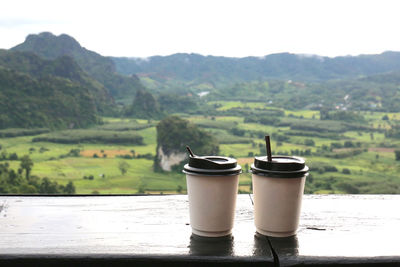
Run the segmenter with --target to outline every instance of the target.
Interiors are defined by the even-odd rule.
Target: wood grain
[[[271,263],[273,259],[270,248],[265,238],[255,236],[255,228],[253,222],[253,208],[249,195],[238,195],[235,224],[232,239],[214,242],[191,238],[191,229],[189,223],[187,195],[177,195],[175,196],[112,196],[66,197],[0,197],[0,259],[15,258],[56,257],[144,258],[207,259],[214,259],[259,263],[263,261]],[[397,242],[400,238],[400,196],[390,195],[305,195],[303,201],[303,205],[300,226],[297,236],[286,239],[270,238],[273,248],[277,252],[280,262],[292,265],[319,262],[335,262],[353,263],[365,261],[390,264],[400,263],[400,247]]]

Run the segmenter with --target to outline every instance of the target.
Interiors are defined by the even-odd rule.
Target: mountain
[[[145,119],[159,119],[163,115],[160,109],[160,105],[151,93],[143,90],[138,90],[135,96],[133,103],[127,107],[124,113],[127,116],[132,116],[136,118]]]
[[[48,76],[58,77],[68,79],[72,82],[76,83],[87,90],[93,100],[96,107],[96,111],[101,114],[111,114],[115,106],[114,100],[103,85],[90,77],[87,73],[83,71],[71,57],[65,56],[59,57],[54,60],[46,60],[30,52],[24,52],[0,50],[0,66],[19,72],[25,73],[36,78],[45,78]]]
[[[37,127],[60,128],[67,128],[85,127],[97,123],[98,121],[96,106],[91,94],[87,88],[68,79],[50,75],[37,77],[0,66],[0,128],[28,128]]]
[[[116,65],[117,71],[125,75],[136,74],[145,80],[151,78],[150,82],[171,83],[170,79],[175,80],[177,84],[181,83],[201,90],[201,86],[210,85],[214,88],[233,84],[239,82],[272,79],[320,82],[329,80],[351,78],[400,70],[400,52],[385,52],[381,54],[338,57],[333,58],[310,55],[305,55],[285,53],[274,54],[263,57],[254,57],[236,58],[209,56],[204,56],[197,54],[175,54],[168,56],[155,56],[147,58],[112,58]]]
[[[44,58],[50,60],[65,56],[72,57],[81,68],[106,88],[110,94],[116,98],[124,98],[127,96],[133,96],[138,89],[144,89],[137,76],[133,75],[127,76],[116,73],[115,63],[110,58],[104,57],[92,51],[88,50],[83,47],[73,38],[65,34],[63,34],[56,36],[48,32],[44,32],[37,35],[35,34],[28,35],[25,41],[10,50],[15,51],[32,52]]]

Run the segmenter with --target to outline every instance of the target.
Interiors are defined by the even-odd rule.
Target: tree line
[[[20,163],[19,167],[16,171],[10,167],[9,162],[1,163],[0,166],[0,194],[75,194],[76,190],[74,185],[71,181],[64,185],[58,184],[57,182],[53,181],[46,177],[40,178],[31,174],[32,169],[34,164],[28,155],[25,155],[20,158]]]

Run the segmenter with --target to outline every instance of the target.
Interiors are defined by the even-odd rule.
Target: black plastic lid
[[[237,164],[236,160],[232,158],[219,156],[194,156],[196,157],[189,156],[189,163],[184,166],[184,173],[192,174],[211,175],[230,175],[239,174],[241,171],[241,166]]]
[[[304,159],[299,157],[279,156],[273,156],[272,161],[268,161],[267,155],[263,157],[255,157],[254,164],[252,164],[251,169],[252,173],[266,176],[270,177],[287,178],[293,178],[300,177],[307,173],[309,169],[305,164]]]

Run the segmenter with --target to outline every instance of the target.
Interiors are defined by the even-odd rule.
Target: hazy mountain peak
[[[43,32],[38,34],[32,34],[28,35],[24,42],[12,48],[13,50],[26,51],[33,51],[41,56],[49,59],[53,59],[57,57],[65,55],[69,55],[79,50],[83,49],[80,45],[75,39],[70,36],[66,34],[62,34],[57,36],[49,32]]]
[[[128,95],[133,96],[137,88],[143,88],[136,76],[126,77],[115,72],[115,64],[110,58],[102,56],[97,53],[84,48],[72,37],[66,34],[62,34],[57,36],[49,32],[41,32],[43,33],[29,35],[24,42],[11,49],[11,50],[32,52],[46,59],[54,59],[65,56],[69,56],[86,72],[92,77],[105,86],[110,93],[115,97],[118,97]]]

